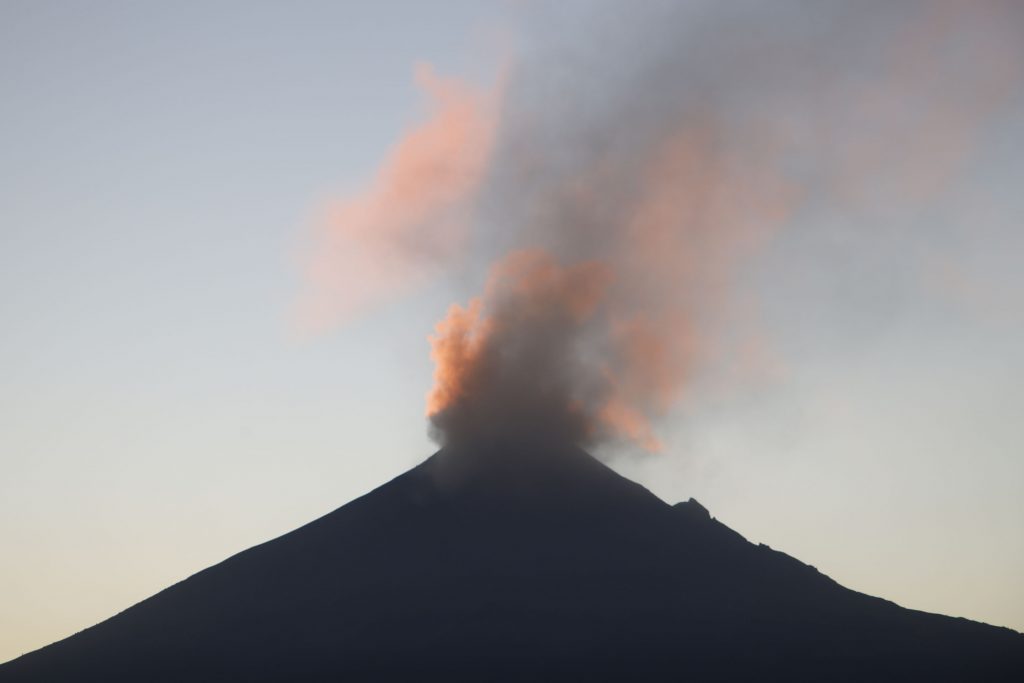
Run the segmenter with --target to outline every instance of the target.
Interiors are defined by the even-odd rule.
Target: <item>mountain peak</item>
[[[748,543],[693,499],[671,506],[578,450],[457,454],[444,450],[378,489],[295,531],[227,559],[79,634],[0,667],[0,680],[82,681],[277,680],[539,679],[638,680],[785,678],[843,680],[904,680],[911,677],[939,680],[1012,680],[1024,666],[1024,637],[1009,630],[909,610],[844,588],[789,556]]]
[[[537,449],[506,447],[491,451],[468,453],[441,449],[424,463],[423,468],[442,495],[460,496],[519,503],[528,507],[566,507],[592,505],[613,506],[631,501],[635,504],[663,503],[643,487],[623,477],[585,451],[575,447]]]

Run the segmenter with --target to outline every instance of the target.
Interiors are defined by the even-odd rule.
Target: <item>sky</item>
[[[789,91],[777,74],[814,77],[789,67],[738,76],[699,40],[701,1],[649,39],[643,18],[621,22],[621,4],[500,2],[245,3],[7,2],[0,4],[0,317],[0,662],[104,619],[200,569],[315,518],[401,473],[434,452],[423,404],[434,379],[428,336],[452,305],[476,295],[504,246],[569,240],[520,228],[540,195],[533,185],[510,181],[509,139],[554,157],[571,170],[592,162],[589,145],[612,132],[625,149],[641,143],[633,102],[661,101],[633,85],[676,80],[649,65],[686,64],[678,78],[709,81],[678,96],[699,97],[727,133],[780,125],[796,152],[767,160],[798,180],[801,199],[728,277],[731,306],[714,321],[715,339],[754,340],[755,360],[726,358],[695,374],[679,402],[656,417],[659,453],[614,441],[598,448],[610,465],[672,503],[693,496],[740,534],[796,556],[849,587],[905,605],[1024,630],[1024,424],[1024,275],[1018,265],[1023,252],[1024,102],[1019,75],[985,11],[955,19],[931,48],[931,20],[865,3],[840,20],[842,41],[807,40],[830,79],[818,89]],[[465,218],[476,242],[463,261],[431,258],[422,275],[350,311],[338,303],[338,281],[316,291],[334,305],[311,326],[301,323],[326,212],[360,199],[401,138],[432,116],[424,72],[452,81],[504,115],[478,213]],[[767,22],[767,36],[830,36],[821,16],[788,6]],[[908,48],[904,69],[846,59],[875,49],[864,37]],[[914,35],[920,21],[925,49],[887,34]],[[741,160],[763,139],[740,137]]]

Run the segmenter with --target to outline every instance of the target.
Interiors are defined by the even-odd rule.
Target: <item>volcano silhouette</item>
[[[1008,629],[915,611],[847,589],[790,556],[750,542],[712,518],[696,500],[671,506],[583,453],[570,449],[556,456],[459,458],[442,452],[372,492],[295,531],[231,557],[78,634],[0,666],[1,681],[514,680],[1024,680],[1024,636]]]

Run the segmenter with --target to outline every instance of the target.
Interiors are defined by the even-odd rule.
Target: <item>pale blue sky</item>
[[[385,481],[431,453],[422,406],[431,378],[426,335],[452,299],[464,298],[463,275],[441,282],[318,339],[296,342],[287,323],[302,281],[296,259],[322,202],[360,185],[399,133],[420,118],[423,102],[412,81],[414,63],[423,60],[472,82],[486,82],[521,28],[518,3],[5,2],[0,5],[0,486],[0,662],[83,628],[226,556],[298,526]],[[1019,91],[990,123],[950,194],[921,209],[851,215],[834,206],[780,238],[742,283],[761,301],[765,329],[787,370],[779,381],[726,401],[697,402],[683,418],[663,425],[669,452],[647,458],[619,457],[611,464],[672,502],[694,496],[738,532],[799,557],[849,586],[907,605],[1024,629],[1024,426],[1021,240],[1024,120]],[[924,278],[938,253],[937,284]],[[942,263],[956,256],[952,285]]]

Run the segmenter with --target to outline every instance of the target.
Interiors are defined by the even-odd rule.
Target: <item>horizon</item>
[[[523,421],[558,404],[557,433],[571,434],[611,468],[671,504],[694,498],[732,530],[814,566],[845,587],[909,607],[1024,631],[1024,426],[1016,417],[1024,405],[1024,277],[1015,258],[1024,246],[1019,178],[1024,176],[1024,87],[1015,11],[995,2],[941,7],[830,4],[809,15],[788,2],[760,13],[763,43],[734,36],[735,64],[697,29],[678,42],[668,16],[687,28],[744,20],[697,0],[629,11],[614,3],[465,2],[433,7],[398,1],[374,5],[243,3],[157,5],[8,2],[0,6],[3,172],[0,312],[4,314],[0,500],[0,663],[78,632],[238,552],[289,532],[398,476],[438,449],[434,441],[465,436],[464,404],[492,408],[513,396]],[[737,213],[696,202],[679,208],[740,226],[720,240],[687,234],[700,273],[681,279],[677,263],[637,267],[604,204],[639,207],[629,218],[657,217],[681,176],[708,196],[744,197]],[[447,184],[407,210],[385,186],[405,140],[451,110],[465,138]],[[655,331],[668,360],[654,372],[618,344],[629,307],[672,320]],[[327,234],[338,217],[367,227],[371,273],[355,283]],[[541,357],[523,339],[553,340],[559,374],[543,404],[521,390],[519,369]],[[675,103],[664,74],[682,74],[678,100],[701,99],[697,117],[714,142],[657,132]],[[499,278],[510,254],[526,254],[527,305],[508,305],[523,283]],[[420,233],[404,232],[409,215],[428,214],[440,200],[443,216]],[[443,354],[462,322],[475,353]],[[554,167],[517,176],[516,164],[535,153]],[[627,155],[643,145],[677,154],[663,163]],[[520,350],[511,366],[486,353],[489,342]],[[553,317],[531,318],[537,301],[563,303]],[[588,200],[601,209],[581,216],[577,205],[546,202]],[[401,245],[377,244],[382,224]],[[443,203],[470,193],[472,210]],[[776,57],[771,39],[794,48]],[[586,263],[611,264],[616,278]],[[748,231],[746,211],[764,220]]]

